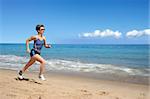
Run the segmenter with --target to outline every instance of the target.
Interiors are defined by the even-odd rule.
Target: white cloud
[[[128,37],[137,37],[146,36],[150,36],[150,29],[146,29],[141,31],[134,30],[127,32],[126,35]]]
[[[120,38],[122,34],[121,32],[117,31],[114,32],[114,31],[107,29],[103,31],[97,30],[95,30],[95,31],[91,33],[87,33],[79,34],[79,37],[86,37],[84,38],[91,37],[111,37]]]

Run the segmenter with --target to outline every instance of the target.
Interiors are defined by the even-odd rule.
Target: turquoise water
[[[111,73],[109,74],[115,73],[131,75],[148,76],[149,76],[149,49],[150,45],[92,45],[86,45],[82,45],[62,44],[53,44],[51,49],[47,49],[43,47],[41,56],[45,59],[46,59],[47,64],[46,65],[47,70],[61,70],[76,71],[87,72],[106,73]],[[25,48],[26,48],[25,44],[0,44],[0,60],[1,68],[5,68],[18,69],[23,67],[28,61],[30,57],[26,52]],[[40,68],[38,67],[39,63],[35,63],[35,66],[31,68],[34,70]],[[31,43],[30,48],[32,48],[32,44]]]

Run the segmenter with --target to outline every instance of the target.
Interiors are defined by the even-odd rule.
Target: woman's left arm
[[[45,48],[51,48],[51,45],[46,43],[46,37],[44,37],[44,44]]]

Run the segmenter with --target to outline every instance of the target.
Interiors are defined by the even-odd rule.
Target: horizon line
[[[51,43],[51,45],[64,45],[62,44],[67,45],[72,45],[70,44],[75,45],[150,45],[150,44],[146,43],[136,44],[138,43],[130,43],[132,44],[126,43],[115,44],[111,44],[107,43],[109,44],[96,43],[95,44],[93,43],[83,43],[85,44],[81,43]],[[0,43],[1,44],[27,44],[25,43]],[[34,43],[29,43],[32,44]]]

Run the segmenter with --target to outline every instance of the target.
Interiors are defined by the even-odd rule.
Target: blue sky
[[[133,31],[134,30],[139,31],[143,31],[149,28],[148,12],[148,8],[149,0],[0,0],[1,1],[0,20],[1,18],[0,25],[0,43],[25,43],[25,40],[29,37],[37,34],[34,27],[38,24],[44,24],[46,29],[45,34],[48,43],[57,44],[148,44],[148,36],[146,35],[131,37],[131,38],[126,36],[127,32]],[[116,31],[121,32],[121,37],[116,39],[115,37],[111,36],[107,36],[103,37],[99,36],[95,37],[88,37],[78,36],[83,34],[89,33],[93,34],[96,30],[102,31],[98,34],[104,33],[108,29],[114,32]]]

